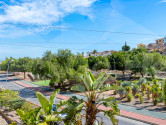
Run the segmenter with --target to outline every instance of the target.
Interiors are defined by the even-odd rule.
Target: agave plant
[[[128,81],[124,81],[122,84],[122,87],[130,86],[134,85],[132,83]]]
[[[148,82],[147,81],[145,78],[140,78],[138,83],[136,83],[140,86],[144,83]]]
[[[64,105],[65,105],[65,108],[60,112],[58,113],[68,113],[67,117],[64,120],[66,124],[71,124],[74,122],[76,123],[74,124],[79,124],[80,120],[79,119],[81,112],[83,109],[85,111],[86,123],[86,125],[93,125],[97,119],[95,119],[99,116],[95,116],[100,112],[103,112],[105,116],[106,116],[112,120],[113,125],[117,125],[118,124],[118,120],[115,117],[115,115],[119,115],[120,114],[120,110],[118,108],[117,101],[113,98],[115,97],[101,98],[100,99],[100,95],[104,92],[111,89],[119,89],[119,87],[115,85],[111,86],[112,87],[103,86],[103,84],[106,80],[108,77],[105,72],[101,73],[97,79],[95,79],[91,72],[88,71],[81,75],[80,76],[83,81],[85,85],[85,87],[81,85],[77,85],[72,87],[71,90],[83,92],[87,98],[87,100],[79,99],[78,98],[74,96],[67,101],[62,100],[57,106],[58,108]],[[97,108],[101,105],[99,104],[103,104],[106,107],[111,107],[111,109],[107,111],[108,110],[101,110]],[[83,108],[83,107],[85,103],[85,108]],[[85,91],[87,88],[87,94],[86,91]],[[99,94],[98,91],[98,90],[100,90]],[[102,123],[103,125],[103,120]]]
[[[117,92],[120,96],[121,101],[122,100],[124,95],[126,94],[126,92],[124,88],[121,88],[117,90]]]
[[[135,94],[139,92],[140,88],[137,84],[135,84],[132,89],[132,93]]]

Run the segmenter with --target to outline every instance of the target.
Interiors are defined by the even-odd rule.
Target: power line
[[[1,44],[10,45],[21,46],[30,47],[34,47],[47,48],[55,48],[60,49],[62,48],[56,47],[50,47],[40,46],[36,46],[26,45],[12,44],[4,43],[0,43]],[[76,50],[90,50],[91,51],[93,49],[79,49],[69,48],[67,49]],[[107,51],[105,50],[97,50],[100,51]]]
[[[152,34],[148,34],[134,33],[119,32],[104,31],[95,30],[85,29],[81,29],[69,28],[65,27],[67,28],[63,27],[53,26],[39,26],[35,25],[21,24],[8,23],[0,22],[0,24],[6,24],[15,25],[20,26],[18,25],[23,26],[27,26],[38,27],[53,28],[59,29],[57,28],[62,29],[75,30],[82,31],[97,32],[103,32],[112,33],[123,34],[138,35],[143,35],[158,36],[165,36],[163,35],[158,35]]]

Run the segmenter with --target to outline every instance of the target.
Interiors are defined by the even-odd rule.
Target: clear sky
[[[57,52],[58,49],[71,49],[73,53],[93,51],[95,49],[99,51],[112,50],[121,50],[121,49],[125,42],[133,48],[137,46],[138,43],[144,43],[146,44],[155,42],[155,39],[164,37],[166,34],[166,0],[4,0],[0,2],[0,60],[4,60],[6,56],[7,57],[12,57],[17,58],[27,56],[34,58],[37,57],[41,57],[43,53],[47,50],[52,50],[52,52]]]

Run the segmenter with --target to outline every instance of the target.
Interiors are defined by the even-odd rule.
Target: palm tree
[[[119,89],[119,87],[115,85],[110,87],[108,86],[103,86],[103,84],[107,79],[108,77],[105,72],[101,73],[97,79],[95,79],[91,72],[88,71],[81,75],[80,76],[84,83],[84,86],[80,85],[73,86],[71,89],[71,90],[83,92],[87,98],[87,101],[86,101],[82,99],[78,99],[78,98],[73,96],[72,98],[67,101],[61,101],[58,105],[58,107],[65,105],[65,109],[64,109],[59,113],[68,113],[68,114],[65,120],[65,123],[71,124],[73,122],[71,121],[73,117],[78,117],[78,113],[79,115],[83,109],[85,112],[86,120],[86,125],[93,125],[97,119],[95,119],[99,116],[95,116],[100,112],[103,112],[105,116],[106,116],[112,120],[113,125],[117,125],[118,124],[118,120],[115,117],[115,115],[119,115],[120,114],[120,110],[118,108],[117,102],[114,98],[114,97],[103,98],[99,98],[100,95],[107,90],[114,89]],[[102,104],[106,107],[111,107],[111,109],[107,111],[108,110],[101,110],[97,108]],[[83,107],[85,103],[85,106],[87,107],[83,108]],[[87,94],[86,92],[87,89]],[[103,125],[103,120],[102,123]]]

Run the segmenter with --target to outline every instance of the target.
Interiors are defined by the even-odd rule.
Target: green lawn
[[[43,80],[45,81],[40,81],[32,82],[32,83],[42,86],[48,86],[50,81],[51,80]]]

